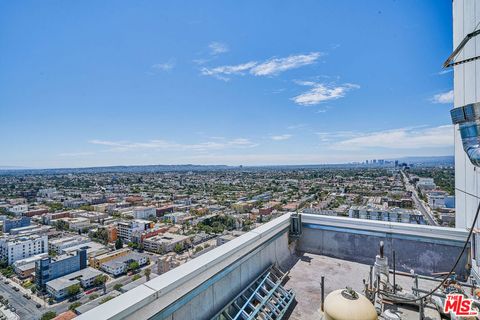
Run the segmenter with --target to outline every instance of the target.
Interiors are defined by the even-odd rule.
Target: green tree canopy
[[[41,320],[50,320],[56,317],[56,315],[57,315],[55,311],[49,311],[45,313],[41,316]]]
[[[77,295],[80,291],[80,286],[79,284],[75,284],[67,288],[67,292],[69,296],[73,296]]]
[[[119,236],[115,242],[115,249],[117,249],[117,250],[122,248],[123,246],[123,242],[121,238]]]

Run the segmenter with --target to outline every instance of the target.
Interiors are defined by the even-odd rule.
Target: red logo
[[[444,311],[447,315],[450,312],[457,316],[477,316],[478,312],[471,309],[473,300],[466,298],[460,294],[449,294],[446,298],[444,305]]]

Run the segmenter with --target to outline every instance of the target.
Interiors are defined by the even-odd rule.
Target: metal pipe
[[[417,288],[418,290],[418,275],[415,275],[414,280],[416,290]],[[418,296],[418,291],[416,291],[415,294],[416,295]]]
[[[425,293],[430,293],[430,291],[425,290],[413,287],[412,286],[412,291],[416,292]],[[446,298],[446,295],[444,294],[439,293],[435,292],[431,294],[434,296],[436,296],[442,298]]]
[[[373,266],[370,266],[369,282],[369,289],[372,290],[373,286]]]
[[[380,295],[380,275],[377,275],[377,290],[376,290],[379,297]]]
[[[424,320],[424,299],[422,299],[420,300],[419,309],[419,318],[420,320]]]
[[[321,276],[321,310],[323,313],[324,309],[324,276]]]
[[[458,124],[462,142],[463,148],[469,159],[474,166],[480,166],[480,103],[475,103],[455,108],[450,111],[453,125]]]
[[[395,295],[396,291],[396,253],[394,249],[392,253],[393,267],[393,292]]]
[[[402,276],[404,276],[413,278],[418,277],[419,279],[432,281],[441,282],[443,281],[443,278],[436,278],[428,276],[421,275],[415,274],[412,275],[412,274],[406,272],[396,271],[396,274]],[[457,280],[458,283],[462,286],[464,286],[470,288],[474,288],[474,289],[478,287],[477,285],[473,285],[468,283],[459,281]],[[389,272],[393,274],[393,269],[390,269]]]

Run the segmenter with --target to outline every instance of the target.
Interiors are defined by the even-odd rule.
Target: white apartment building
[[[430,178],[420,177],[417,183],[416,182],[416,187],[421,190],[431,190],[436,189],[436,185],[433,178]]]
[[[135,207],[132,212],[132,216],[136,219],[147,219],[150,217],[156,217],[156,208],[154,207]]]
[[[119,275],[127,272],[129,265],[133,262],[137,262],[139,266],[143,266],[149,262],[148,255],[132,252],[126,255],[118,257],[107,262],[101,264],[101,269],[106,272],[114,276],[118,276]]]
[[[10,208],[9,207],[9,211],[15,214],[16,215],[20,215],[28,211],[28,205],[26,204],[19,204],[14,206]]]
[[[37,192],[37,196],[43,198],[49,198],[51,199],[56,197],[60,194],[59,193],[56,188],[46,188],[42,189],[38,189],[40,190]]]
[[[88,237],[77,236],[75,237],[62,238],[50,240],[48,244],[49,250],[49,251],[53,251],[57,253],[58,254],[62,254],[64,249],[70,248],[76,246],[87,243],[91,241]]]
[[[419,223],[423,221],[423,217],[421,213],[417,210],[399,208],[395,208],[385,209],[380,206],[369,205],[365,206],[352,206],[349,210],[349,217],[352,218],[372,220],[383,221],[397,222],[408,223]]]
[[[0,238],[0,258],[5,260],[9,265],[13,263],[18,260],[28,258],[32,256],[47,252],[48,252],[48,237],[45,235],[41,236],[37,235],[32,235],[30,236],[10,237],[6,237]]]
[[[150,221],[138,219],[135,220],[118,222],[117,225],[117,233],[118,237],[122,238],[123,241],[128,243],[132,241],[132,235],[138,232],[141,232],[150,228],[150,227],[153,223]]]
[[[148,238],[144,239],[143,244],[146,251],[158,253],[164,253],[174,251],[176,245],[179,244],[183,247],[190,242],[190,237],[183,235],[174,234],[170,233],[166,233],[162,235],[158,235]]]
[[[57,220],[57,221],[62,220],[66,222],[71,230],[79,230],[87,228],[91,227],[90,226],[90,220],[86,218],[78,217],[76,218],[62,218]]]

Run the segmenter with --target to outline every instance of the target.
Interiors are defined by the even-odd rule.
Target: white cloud
[[[448,68],[450,69],[445,69],[438,72],[437,75],[442,75],[447,74],[453,72],[453,68]]]
[[[290,130],[294,130],[304,128],[308,126],[307,124],[301,123],[299,124],[298,124],[287,126],[287,129]]]
[[[200,70],[202,75],[214,76],[223,80],[228,80],[227,75],[244,75],[247,71],[251,74],[257,76],[272,76],[280,74],[280,73],[288,70],[297,68],[315,63],[322,54],[318,52],[312,52],[314,53],[306,54],[292,55],[285,58],[272,58],[264,62],[252,61],[236,65],[229,65],[210,68],[205,67]]]
[[[326,101],[339,99],[345,96],[347,92],[351,90],[360,88],[361,87],[355,84],[351,84],[347,83],[339,86],[329,85],[322,83],[317,83],[309,81],[303,81],[301,82],[297,81],[296,83],[301,85],[313,87],[311,89],[299,95],[292,98],[291,100],[297,104],[305,106],[316,105]]]
[[[285,58],[273,58],[265,62],[259,64],[250,70],[250,73],[256,76],[263,76],[276,75],[280,73],[288,70],[297,68],[315,63],[317,59],[322,55],[318,52],[312,52],[314,53],[306,54],[292,55]]]
[[[175,60],[172,59],[167,62],[163,63],[160,63],[152,65],[152,69],[159,71],[168,71],[174,68],[175,66]]]
[[[229,50],[228,46],[224,43],[218,42],[212,42],[208,46],[212,55],[216,55],[228,52]]]
[[[293,136],[290,134],[283,134],[281,135],[277,135],[271,136],[271,139],[275,141],[282,141],[290,139]]]
[[[431,99],[431,100],[433,103],[446,104],[453,103],[454,98],[454,94],[453,90],[450,90],[450,91],[434,95]]]
[[[194,151],[198,151],[219,150],[237,148],[251,148],[259,145],[245,138],[230,139],[232,140],[220,139],[215,139],[221,141],[210,141],[193,144],[184,144],[172,142],[165,140],[151,140],[144,142],[113,141],[101,140],[94,139],[88,142],[92,144],[112,147],[104,151],[113,151],[122,152],[139,149],[176,150],[183,151],[187,150]]]
[[[241,75],[243,74],[257,64],[254,60],[243,64],[222,66],[210,69],[205,67],[201,69],[201,74],[205,75],[217,77],[219,79],[226,81],[230,79],[225,75]]]
[[[349,133],[353,136],[347,138],[341,139],[334,142],[331,147],[335,149],[346,150],[356,150],[366,148],[406,149],[423,149],[428,148],[453,147],[453,126],[449,125],[442,125],[442,126],[422,128],[404,128],[366,133]],[[326,136],[328,140],[328,133]]]

